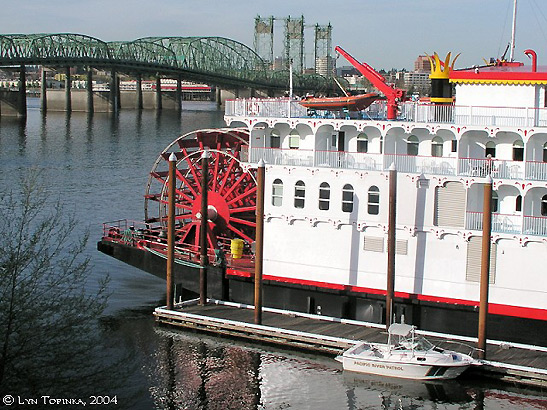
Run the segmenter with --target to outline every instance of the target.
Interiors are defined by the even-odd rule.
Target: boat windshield
[[[435,346],[430,342],[426,339],[422,337],[417,337],[419,338],[415,339],[415,343],[414,350],[423,351],[427,351],[433,349]]]
[[[436,347],[430,342],[426,339],[422,337],[417,337],[413,339],[409,338],[402,338],[399,343],[395,345],[395,349],[401,349],[401,348],[410,350],[421,351],[428,351]]]

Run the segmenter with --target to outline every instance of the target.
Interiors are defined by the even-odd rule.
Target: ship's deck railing
[[[283,165],[306,166],[352,169],[374,170],[378,171],[387,170],[393,162],[398,171],[407,173],[461,176],[484,177],[489,174],[496,179],[523,180],[547,180],[547,163],[539,162],[517,161],[494,159],[461,158],[449,157],[418,156],[403,154],[388,154],[336,151],[301,149],[253,147],[250,151],[249,162],[256,163],[261,159],[272,165]]]
[[[167,257],[167,235],[166,228],[158,225],[152,227],[142,221],[133,221],[126,219],[103,223],[103,240],[117,243],[142,249],[146,249],[156,254],[165,258]],[[208,263],[211,265],[217,265],[224,264],[229,267],[233,267],[242,270],[248,270],[252,271],[254,267],[254,256],[249,253],[245,253],[239,258],[234,258],[230,251],[230,244],[229,240],[223,240],[219,238],[218,249],[208,249]],[[199,267],[200,261],[200,246],[183,243],[175,243],[175,257],[177,261],[184,261],[188,266]],[[221,253],[217,252],[221,249]]]
[[[516,215],[493,213],[492,216],[492,232],[501,233],[530,235],[543,236],[547,236],[547,217],[541,216],[536,216]],[[483,213],[468,211],[466,219],[466,229],[475,230],[482,230],[483,221]]]
[[[469,106],[447,104],[441,105],[408,101],[399,105],[399,114],[396,121],[423,123],[440,123],[479,126],[547,127],[547,108],[511,107]],[[305,108],[296,100],[290,101],[286,98],[277,98],[261,99],[252,98],[248,99],[226,100],[225,116],[232,117],[293,118],[329,118],[387,120],[387,110],[385,101],[376,101],[364,111],[358,112],[315,110]]]

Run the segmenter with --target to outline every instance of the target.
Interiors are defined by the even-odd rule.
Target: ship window
[[[434,157],[442,157],[443,155],[443,142],[442,138],[436,136],[432,139],[431,148],[431,156]]]
[[[272,205],[275,206],[280,206],[282,205],[283,195],[283,183],[281,179],[276,179],[273,181],[272,188]]]
[[[547,141],[543,146],[543,162],[547,162]]]
[[[493,213],[497,213],[499,208],[499,199],[498,195],[496,191],[492,191],[492,211]]]
[[[513,144],[513,161],[523,161],[524,153],[524,146],[523,141],[519,140],[516,140]]]
[[[517,212],[521,212],[522,210],[522,197],[523,196],[519,195],[516,197],[515,204],[515,211]]]
[[[410,135],[407,140],[407,155],[417,156],[418,155],[418,151],[419,141],[417,137],[413,135]]]
[[[302,181],[297,181],[295,185],[294,202],[295,209],[296,208],[304,208],[305,202],[305,183]]]
[[[542,197],[541,204],[540,212],[542,216],[547,216],[547,195],[545,195]]]
[[[488,157],[489,154],[492,158],[494,158],[496,157],[496,150],[495,143],[491,141],[490,141],[486,143],[485,148],[485,157]]]
[[[277,129],[273,129],[271,132],[270,137],[270,147],[273,148],[280,148],[281,144],[280,143],[281,139],[280,137],[280,133]]]
[[[357,137],[357,152],[362,153],[367,153],[368,151],[368,136],[364,133],[360,133]]]
[[[378,187],[374,186],[371,186],[368,191],[368,214],[373,215],[378,215],[379,211],[380,195]]]
[[[292,130],[289,135],[289,148],[292,149],[298,149],[300,146],[300,136],[297,130]]]
[[[351,213],[353,211],[354,193],[353,185],[347,184],[343,186],[342,197],[342,211]]]
[[[328,183],[324,182],[320,184],[319,195],[319,209],[322,210],[327,210],[329,209],[330,201],[330,186]]]

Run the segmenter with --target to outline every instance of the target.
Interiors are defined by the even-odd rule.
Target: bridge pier
[[[71,78],[70,67],[66,67],[65,74],[65,111],[69,113],[72,111],[71,89]]]
[[[119,81],[117,73],[115,69],[111,69],[111,76],[109,96],[109,100],[110,108],[112,112],[118,112],[120,107],[120,98]]]
[[[47,111],[47,80],[46,75],[47,71],[43,65],[41,68],[41,92],[40,96],[41,102],[41,111],[44,113],[48,112]]]
[[[87,72],[86,90],[87,98],[87,111],[88,113],[92,113],[94,112],[93,89],[93,71],[92,67],[88,67]]]
[[[177,78],[177,84],[175,100],[175,109],[179,111],[182,109],[182,77],[179,75]]]
[[[156,104],[155,106],[156,110],[162,110],[162,102],[161,83],[161,79],[159,75],[156,78],[156,91],[155,89]]]
[[[138,110],[142,110],[143,108],[143,103],[142,82],[142,76],[139,72],[136,77],[136,109]]]

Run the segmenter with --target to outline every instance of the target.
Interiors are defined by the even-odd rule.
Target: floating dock
[[[197,300],[178,303],[172,311],[162,307],[156,308],[154,314],[157,322],[161,324],[192,329],[204,332],[280,345],[293,349],[298,349],[330,355],[338,355],[361,339],[373,343],[385,343],[387,339],[387,332],[384,325],[269,308],[263,308],[261,325],[254,324],[254,306],[209,299],[207,305],[199,305]],[[547,348],[506,342],[488,340],[486,351],[487,360],[483,360],[483,366],[473,367],[470,371],[478,375],[506,382],[547,388]],[[476,344],[478,339],[423,331],[416,331],[435,343],[439,343],[448,348],[468,354]]]

